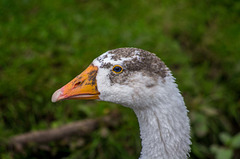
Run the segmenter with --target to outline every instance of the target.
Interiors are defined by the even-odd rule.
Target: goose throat
[[[183,111],[187,112],[187,110],[184,110],[185,105],[173,107],[172,109],[176,109],[170,113],[166,113],[165,108],[160,105],[156,106],[151,106],[152,109],[138,110],[140,109],[133,109],[138,119],[140,130],[140,134],[142,145],[142,149],[140,159],[181,159],[185,159],[189,157],[190,145],[191,143],[189,133],[190,129],[188,117],[176,112]]]

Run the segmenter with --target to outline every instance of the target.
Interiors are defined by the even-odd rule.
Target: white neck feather
[[[184,159],[188,158],[189,154],[191,141],[190,140],[190,130],[189,119],[187,115],[187,110],[182,97],[179,92],[177,87],[172,89],[172,94],[160,99],[153,98],[150,107],[148,104],[147,109],[133,109],[137,116],[140,128],[140,132],[142,141],[142,149],[140,159]]]

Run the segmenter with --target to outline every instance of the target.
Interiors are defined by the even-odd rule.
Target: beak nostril
[[[85,80],[81,80],[83,81],[76,82],[73,87],[74,88],[80,86],[84,83]]]
[[[78,82],[74,84],[74,88],[82,84],[82,82]]]

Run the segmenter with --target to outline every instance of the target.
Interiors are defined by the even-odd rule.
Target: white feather
[[[134,73],[128,80],[128,84],[121,85],[117,83],[113,85],[108,77],[109,74],[112,70],[112,68],[100,68],[102,62],[106,62],[115,65],[121,65],[125,60],[129,60],[132,58],[124,58],[116,61],[111,58],[112,55],[106,52],[97,59],[93,61],[93,65],[98,66],[99,69],[96,77],[97,81],[98,90],[100,93],[100,100],[112,102],[120,104],[124,106],[132,108],[137,116],[140,128],[140,132],[142,141],[142,149],[140,159],[186,159],[189,155],[191,141],[190,140],[190,130],[189,119],[187,115],[187,109],[178,88],[174,78],[169,70],[163,81],[162,76],[156,81],[151,77],[145,75],[141,72]],[[152,87],[146,87],[147,83],[151,85],[151,82],[158,84]],[[138,54],[136,51],[136,57]]]

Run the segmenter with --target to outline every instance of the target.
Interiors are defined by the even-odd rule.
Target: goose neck
[[[167,109],[166,111],[167,107],[156,106],[148,107],[148,109],[134,110],[135,113],[138,119],[139,124],[140,128],[140,134],[142,141],[142,149],[140,159],[183,159],[187,158],[190,150],[190,145],[191,143],[189,134],[190,132],[189,120],[187,114],[187,110],[184,104],[170,107],[171,110]]]

